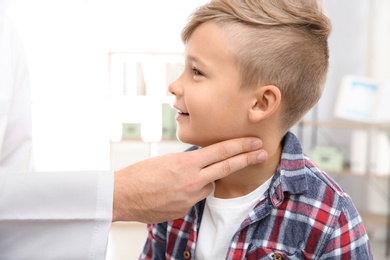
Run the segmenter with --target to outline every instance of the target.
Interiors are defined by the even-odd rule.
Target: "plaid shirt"
[[[369,240],[360,216],[348,195],[325,173],[320,170],[304,155],[299,141],[292,133],[288,133],[283,140],[283,150],[279,166],[266,193],[266,198],[261,200],[249,214],[243,222],[231,240],[226,259],[320,259],[373,259],[371,252]],[[148,225],[148,237],[140,259],[195,259],[195,249],[204,206],[204,200],[194,206],[184,218],[158,224]]]

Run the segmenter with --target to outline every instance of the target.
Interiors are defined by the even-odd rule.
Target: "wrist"
[[[123,174],[122,171],[117,171],[115,172],[114,173],[114,187],[112,217],[112,222],[121,221],[131,221],[131,218],[130,214],[124,214],[125,210],[130,205],[126,205],[131,201],[127,201],[124,197],[125,193],[123,182],[121,178]]]

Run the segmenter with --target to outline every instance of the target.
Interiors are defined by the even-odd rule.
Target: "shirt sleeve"
[[[39,259],[43,260],[50,259],[105,259],[107,245],[112,216],[114,177],[113,172],[69,172],[55,173],[47,172],[43,173],[0,173],[0,259]]]
[[[347,196],[341,200],[341,212],[337,219],[328,243],[325,248],[325,252],[321,257],[321,259],[373,259],[369,239],[361,218],[350,198]]]

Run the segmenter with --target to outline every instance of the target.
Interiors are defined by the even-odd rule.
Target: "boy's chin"
[[[215,139],[205,140],[201,140],[194,138],[188,138],[177,136],[178,140],[183,143],[186,143],[192,145],[201,147],[205,147],[210,145],[224,141],[223,139]]]

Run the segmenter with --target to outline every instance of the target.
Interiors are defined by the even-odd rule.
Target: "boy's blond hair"
[[[260,86],[272,84],[278,87],[282,94],[283,116],[281,120],[282,131],[285,132],[299,120],[310,109],[317,103],[322,94],[327,74],[329,56],[327,39],[331,29],[330,21],[323,13],[321,3],[315,0],[213,0],[194,11],[182,33],[182,39],[185,44],[196,28],[203,23],[210,21],[215,22],[234,46],[236,63],[240,70],[243,87]]]

